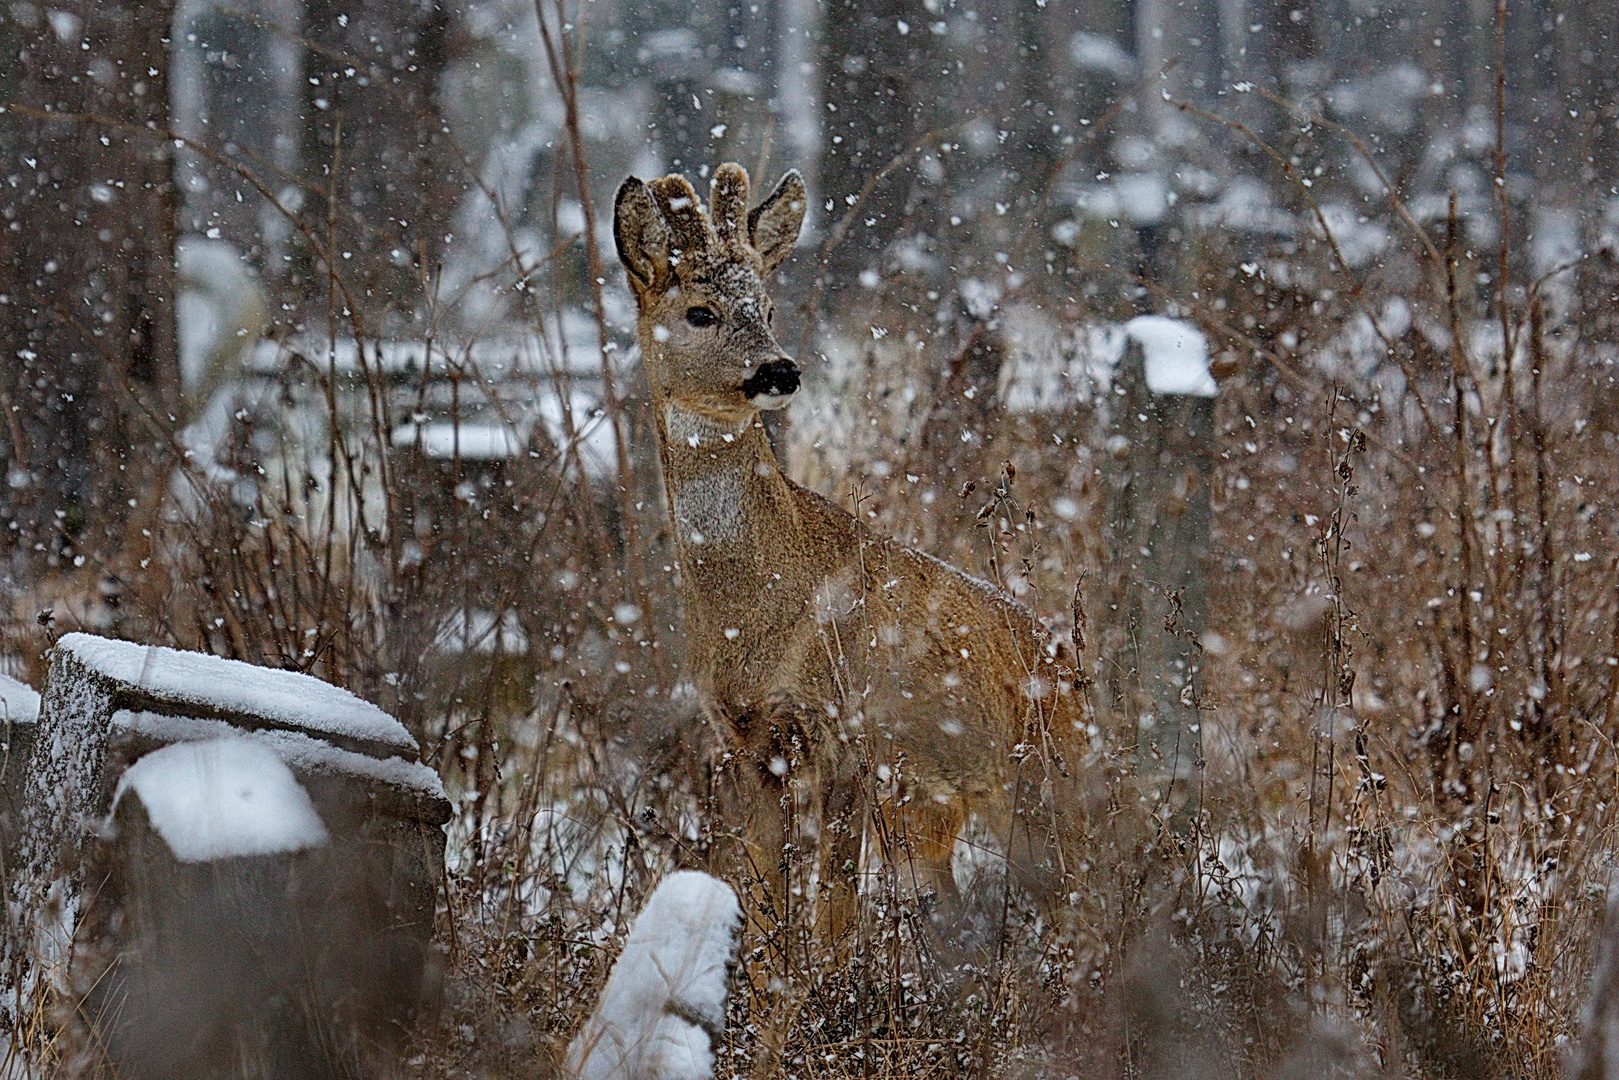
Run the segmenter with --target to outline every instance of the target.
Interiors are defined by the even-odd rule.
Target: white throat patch
[[[740,466],[713,471],[688,481],[672,492],[674,516],[680,542],[693,545],[732,545],[744,540],[746,531],[742,503],[744,478]]]
[[[665,423],[668,437],[673,445],[695,448],[710,442],[733,442],[746,427],[747,420],[733,428],[670,404],[665,408]]]

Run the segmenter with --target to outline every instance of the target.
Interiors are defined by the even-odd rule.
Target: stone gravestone
[[[53,999],[69,1068],[133,1077],[267,1077],[384,1076],[396,1072],[404,1034],[437,991],[432,935],[450,807],[436,773],[416,761],[417,743],[395,719],[354,695],[312,677],[191,653],[69,633],[53,649],[21,804],[6,960],[12,1021]]]

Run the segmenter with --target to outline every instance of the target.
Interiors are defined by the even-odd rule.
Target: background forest
[[[721,1071],[765,1076],[1554,1077],[1574,1025],[1615,853],[1619,719],[1619,7],[1607,0],[861,0],[444,0],[17,0],[0,9],[0,669],[36,684],[54,637],[77,628],[310,672],[356,691],[404,720],[454,793],[441,1017],[423,1026],[413,1076],[551,1074],[647,889],[728,826],[707,813],[707,732],[687,684],[667,520],[630,301],[612,248],[611,195],[621,179],[742,161],[762,186],[796,166],[811,190],[811,222],[778,287],[778,336],[806,369],[806,387],[771,433],[790,474],[891,533],[1006,588],[1079,645],[1093,722],[1096,860],[1059,926],[992,882],[968,940],[939,944],[920,900],[881,880],[853,942],[813,942],[802,925],[754,926],[745,942]]]

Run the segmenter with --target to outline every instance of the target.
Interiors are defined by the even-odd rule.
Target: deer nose
[[[741,386],[743,393],[750,399],[763,395],[771,397],[784,397],[795,392],[800,386],[800,370],[790,358],[783,357],[761,365]]]

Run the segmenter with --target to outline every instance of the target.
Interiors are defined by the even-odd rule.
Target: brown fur
[[[797,172],[789,172],[763,204],[744,218],[749,181],[742,167],[726,163],[714,174],[709,215],[684,177],[625,181],[616,200],[615,237],[639,305],[639,340],[651,387],[679,557],[691,665],[704,707],[725,738],[737,778],[757,799],[745,830],[752,863],[777,876],[786,825],[767,800],[790,809],[788,781],[797,774],[814,788],[821,804],[822,880],[831,885],[830,915],[837,926],[854,910],[851,869],[858,861],[868,813],[904,863],[902,878],[952,897],[951,852],[970,815],[976,814],[1022,869],[1052,866],[1053,778],[1076,767],[1083,743],[1072,679],[1052,638],[1033,616],[995,587],[872,532],[847,512],[783,476],[744,384],[764,364],[790,364],[770,329],[765,277],[783,262],[801,226],[807,196]],[[687,313],[703,306],[719,318],[715,326],[692,326]]]

